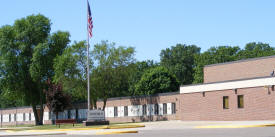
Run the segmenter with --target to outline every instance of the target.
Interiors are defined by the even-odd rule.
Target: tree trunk
[[[40,117],[39,121],[39,125],[43,125],[43,116],[44,112],[43,99],[43,93],[40,89],[40,114],[39,119]]]
[[[36,106],[32,104],[32,107],[35,119],[35,125],[39,125],[39,117],[37,111]]]
[[[44,109],[43,104],[40,104],[40,112],[39,121],[39,125],[43,125],[43,119]]]
[[[104,98],[103,101],[104,105],[103,103],[103,109],[102,110],[104,111],[106,106],[107,98]]]
[[[96,105],[97,102],[95,98],[93,101],[92,99],[93,104],[92,104],[94,109],[97,109],[97,103]]]
[[[58,119],[58,112],[55,112],[56,118],[57,121]]]

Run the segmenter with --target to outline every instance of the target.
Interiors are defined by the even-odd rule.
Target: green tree
[[[130,96],[137,95],[139,95],[138,92],[135,91],[135,87],[136,85],[140,80],[142,76],[146,70],[159,66],[160,65],[152,60],[147,60],[145,61],[140,61],[135,63],[131,65],[130,71],[132,71],[130,75],[129,88]]]
[[[194,71],[195,71],[194,75],[194,79],[193,83],[202,83],[203,81],[203,67],[206,65],[220,63],[222,63],[236,60],[237,59],[236,56],[240,50],[241,49],[237,46],[232,47],[230,46],[220,46],[218,47],[212,47],[203,53],[200,54],[195,56],[195,64]]]
[[[193,70],[194,64],[194,57],[200,53],[200,48],[194,45],[187,45],[177,44],[176,46],[172,46],[172,47],[161,51],[160,56],[160,60],[161,60],[160,64],[165,67],[170,71],[170,73],[174,74],[181,84],[190,84],[193,82],[193,78],[194,68]]]
[[[35,119],[35,124],[39,125],[43,124],[43,113],[44,109],[43,105],[45,100],[45,96],[42,90],[46,88],[46,80],[52,77],[54,73],[53,66],[53,60],[57,55],[62,54],[63,50],[67,45],[70,42],[69,37],[69,33],[65,32],[57,32],[50,35],[51,24],[49,19],[44,16],[39,14],[40,15],[32,15],[15,21],[14,26],[7,25],[0,28],[0,60],[2,60],[1,66],[1,82],[1,87],[5,95],[19,99],[22,99],[23,105],[31,105],[34,113]],[[38,116],[37,105],[40,105],[40,116]]]
[[[136,94],[143,95],[149,95],[158,93],[171,92],[179,90],[179,83],[174,75],[170,73],[167,69],[161,66],[147,70],[142,76],[141,79],[137,84],[136,87],[136,92],[139,92]]]
[[[120,46],[116,48],[114,43],[108,43],[108,41],[103,41],[99,44],[96,44],[93,49],[92,54],[95,66],[93,73],[92,71],[93,80],[90,81],[96,83],[91,83],[91,89],[95,92],[100,93],[100,98],[102,98],[104,102],[103,110],[104,109],[105,109],[107,98],[111,97],[122,96],[129,93],[128,92],[129,81],[130,75],[129,66],[135,62],[135,60],[134,55],[135,51],[133,47],[124,47]],[[102,87],[97,87],[100,86]]]
[[[259,57],[275,55],[275,48],[270,46],[269,44],[258,42],[259,43],[253,42],[246,44],[245,48],[238,53],[237,58],[239,59],[243,59]]]
[[[72,96],[72,100],[73,102],[86,100],[87,98],[87,66],[86,46],[87,46],[85,41],[79,41],[81,42],[76,42],[71,46],[66,48],[62,55],[57,56],[54,61],[54,72],[55,70],[54,81],[56,83],[62,83],[63,89],[64,92],[68,93]],[[90,68],[92,68],[92,62],[90,59]]]

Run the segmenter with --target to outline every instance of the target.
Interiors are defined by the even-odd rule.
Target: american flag
[[[89,37],[92,37],[92,34],[93,22],[91,14],[91,12],[88,0],[87,0],[88,8],[88,29]]]

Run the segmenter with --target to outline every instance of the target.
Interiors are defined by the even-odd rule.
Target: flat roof
[[[273,56],[268,56],[260,57],[252,58],[244,59],[233,61],[221,63],[211,64],[203,66],[205,67],[211,67],[221,65],[234,64],[235,63],[246,62],[251,61],[258,60],[262,59],[275,58],[275,55],[271,55]]]

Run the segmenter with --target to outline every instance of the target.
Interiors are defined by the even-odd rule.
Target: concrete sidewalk
[[[241,128],[256,127],[275,126],[275,121],[163,121],[159,122],[154,122],[142,123],[146,125],[146,129],[158,129],[162,130],[171,129],[181,129],[200,128]]]

